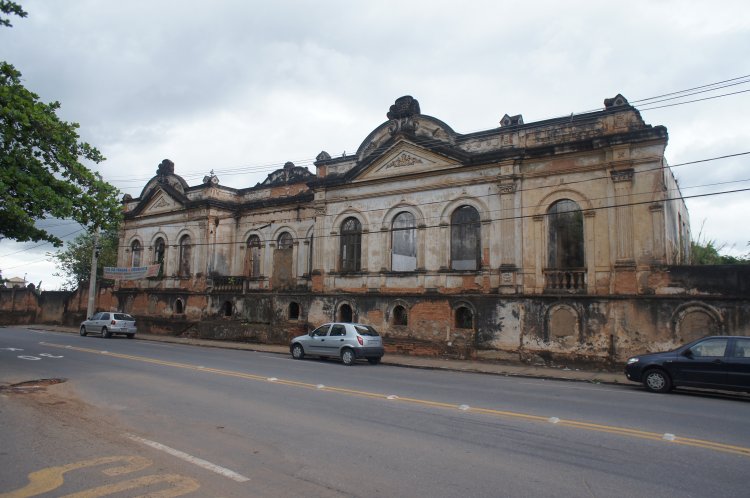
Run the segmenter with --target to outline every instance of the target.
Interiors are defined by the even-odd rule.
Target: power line
[[[6,257],[17,254],[23,252],[29,251],[38,247],[47,245],[52,243],[49,241],[39,243],[34,245],[34,246],[22,249],[8,254],[0,255],[0,257]],[[86,229],[82,228],[75,231],[65,235],[58,237],[62,240],[64,240],[68,237]]]
[[[635,201],[603,206],[593,206],[589,208],[576,210],[577,211],[595,211],[648,204],[652,204],[663,203],[688,199],[730,194],[750,191],[750,187],[746,188],[716,192],[697,194],[686,196],[666,197],[662,199],[650,199],[642,201]],[[502,221],[509,221],[522,219],[533,218],[540,215],[537,213],[532,214],[525,214],[486,219],[477,222],[463,223],[466,224],[471,224]],[[189,246],[210,246],[231,245],[243,243],[245,242],[191,242]],[[341,236],[340,234],[315,235],[315,238],[337,238]],[[439,228],[442,224],[429,224],[413,228]],[[617,196],[609,196],[605,197],[588,199],[590,201],[594,201],[619,197]],[[537,206],[525,206],[520,208],[509,208],[514,211],[518,210],[523,211]],[[197,224],[180,224],[181,227],[201,227]],[[307,240],[307,237],[293,237],[294,240],[300,241]],[[266,243],[275,241],[275,239],[261,239],[261,241]],[[326,227],[317,228],[313,225],[311,228],[318,230],[325,230]],[[661,192],[660,190],[655,192],[646,192],[640,195],[644,195]],[[505,209],[488,211],[494,213],[505,211]],[[179,244],[170,244],[166,247],[179,247]],[[287,220],[283,220],[272,223],[283,224]],[[159,227],[170,226],[178,226],[175,224],[166,224]],[[118,246],[118,248],[128,248],[131,246]],[[435,219],[439,217],[429,217],[425,219]],[[549,213],[543,213],[542,216],[549,216]],[[304,218],[304,220],[310,220],[314,218]],[[389,208],[384,208],[380,211],[385,211]]]
[[[678,91],[637,100],[631,101],[631,103],[643,102],[669,96],[693,91],[722,84],[736,81],[742,79],[750,78],[750,75],[745,75],[721,81],[687,89]],[[748,83],[745,81],[741,83]]]
[[[635,172],[638,175],[649,172],[667,169],[671,169],[711,161],[746,155],[750,154],[750,151],[732,154],[671,165],[662,164],[656,167],[643,169]],[[579,180],[568,181],[561,185],[567,186],[594,181],[606,180],[610,178],[610,174],[605,174],[607,175],[590,177]],[[516,190],[516,192],[527,192],[544,189],[549,189],[549,186],[535,186]],[[418,207],[444,203],[446,201],[440,200],[424,202],[417,205]],[[383,207],[374,209],[364,210],[357,211],[360,213],[368,213],[372,212],[383,211]],[[473,196],[475,198],[479,198],[494,197],[497,193],[490,193],[486,194]],[[580,171],[570,171],[569,174],[575,174],[580,173]],[[303,218],[299,221],[313,219],[312,218]],[[327,217],[339,216],[337,215],[324,215]],[[252,222],[244,222],[244,224],[252,224]],[[600,200],[605,198],[591,199],[592,200]],[[526,206],[524,209],[529,208],[533,206]],[[186,226],[199,226],[197,225],[183,225]],[[699,186],[689,188],[698,188]],[[652,194],[657,192],[649,192]]]
[[[646,107],[657,102],[647,102],[664,97],[681,94],[710,87],[717,87],[703,91],[707,92],[735,85],[749,83],[750,80],[735,82],[738,80],[750,78],[750,74],[734,78],[655,96],[636,100],[630,103],[645,102],[644,107],[638,111],[645,111],[713,99],[743,93],[747,91],[734,92],[703,99],[699,99],[662,106]],[[255,173],[272,172],[282,166],[286,162],[273,162],[260,165],[254,165],[229,168],[224,170],[212,168],[217,174],[230,176]],[[540,119],[535,122],[541,122],[561,118],[580,116],[605,109],[600,107],[598,108]],[[113,180],[126,183],[146,182],[153,178],[126,178],[119,179],[115,176]],[[315,159],[307,158],[291,161],[297,166],[302,165],[306,167],[314,165]],[[201,178],[205,173],[197,172],[188,172],[181,176],[185,178]],[[460,135],[470,135],[474,133],[489,130],[474,130]],[[692,94],[684,95],[674,98],[680,98],[704,92],[697,92]],[[730,85],[718,86],[725,83],[731,83]],[[437,140],[433,140],[434,143],[443,143]]]
[[[750,89],[740,91],[723,94],[715,96],[698,99],[691,100],[683,102],[676,103],[646,108],[640,110],[646,111],[663,108],[676,106],[685,104],[714,99],[743,93],[750,92]]]

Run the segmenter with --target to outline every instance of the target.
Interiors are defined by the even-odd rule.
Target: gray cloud
[[[602,107],[602,99],[621,93],[632,101],[750,73],[743,65],[750,36],[750,21],[744,1],[731,1],[718,6],[693,2],[637,0],[626,5],[581,0],[566,2],[433,1],[360,3],[347,1],[296,2],[139,0],[125,2],[28,0],[23,3],[30,18],[16,20],[12,29],[0,29],[0,55],[23,72],[26,85],[46,101],[60,100],[64,119],[81,123],[81,135],[101,150],[109,160],[96,168],[120,190],[136,196],[164,157],[174,160],[178,172],[195,184],[209,169],[226,170],[247,167],[247,173],[219,173],[222,183],[237,187],[251,186],[288,159],[305,166],[322,148],[334,155],[353,151],[370,131],[384,121],[387,109],[399,95],[411,94],[419,100],[423,112],[437,117],[462,133],[495,127],[503,114],[523,114],[526,122]],[[710,101],[642,112],[647,123],[667,125],[671,136],[666,158],[675,163],[745,151],[749,142],[750,93]],[[706,218],[704,235],[743,249],[750,235],[738,227],[722,207],[747,211],[750,199],[746,194],[689,201],[694,232]],[[681,185],[690,186],[743,179],[749,159],[738,158],[675,169]],[[0,242],[0,256],[6,252],[7,241]],[[709,187],[684,192],[711,191]]]

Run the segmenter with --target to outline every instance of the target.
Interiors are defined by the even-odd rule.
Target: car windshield
[[[134,321],[133,317],[127,314],[121,313],[115,313],[114,315],[114,319],[117,320],[123,320]]]
[[[354,326],[356,330],[360,335],[367,336],[379,336],[378,332],[371,326],[359,325],[354,325]]]

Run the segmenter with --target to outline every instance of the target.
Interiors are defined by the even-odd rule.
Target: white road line
[[[125,434],[125,436],[134,441],[141,443],[158,450],[163,451],[171,455],[193,464],[231,479],[240,482],[248,482],[250,479],[233,471],[175,449],[154,441],[148,440],[132,434]]]

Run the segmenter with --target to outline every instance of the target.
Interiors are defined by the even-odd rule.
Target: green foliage
[[[723,246],[717,248],[713,240],[703,242],[699,241],[691,241],[691,264],[696,265],[727,265],[750,264],[750,255],[737,257],[728,255],[723,255],[719,253]]]
[[[68,242],[66,248],[53,253],[47,253],[55,259],[58,270],[54,275],[65,278],[63,287],[68,290],[72,290],[78,287],[81,282],[88,282],[90,277],[94,237],[91,233],[86,232],[78,236],[72,241]],[[117,230],[111,230],[101,233],[99,239],[100,249],[97,268],[97,279],[102,278],[104,266],[115,266],[117,261],[117,252],[119,239]]]
[[[105,159],[98,150],[87,143],[79,141],[78,124],[61,121],[55,112],[61,107],[58,102],[46,103],[39,101],[39,97],[21,84],[21,73],[6,61],[0,61],[0,238],[10,238],[20,242],[45,240],[60,248],[62,239],[34,225],[36,221],[52,218],[65,218],[72,219],[88,227],[112,228],[118,225],[122,214],[117,198],[118,190],[103,180],[100,175],[90,170],[79,161],[101,162]],[[25,16],[25,12],[14,2],[0,0],[0,12]],[[0,18],[0,25],[9,25],[7,19]]]
[[[18,16],[22,18],[27,16],[27,14],[20,5],[12,1],[6,0],[0,0],[0,13],[7,15],[13,14]],[[13,27],[8,18],[1,17],[0,16],[0,26]]]

